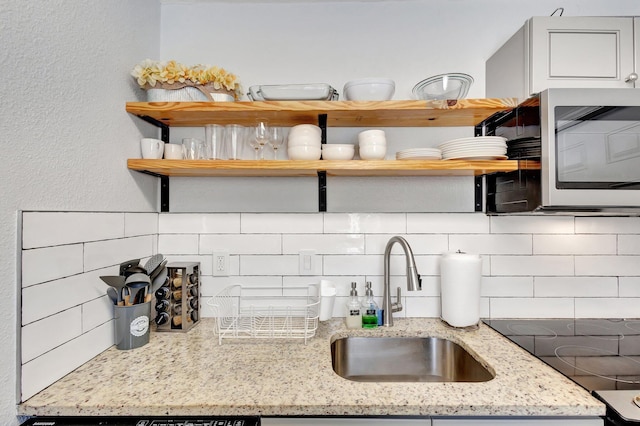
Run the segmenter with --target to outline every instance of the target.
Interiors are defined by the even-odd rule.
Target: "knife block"
[[[155,304],[156,314],[156,331],[179,331],[184,332],[189,330],[199,321],[200,311],[200,262],[174,262],[167,264],[168,274],[168,281],[155,294],[156,300]]]

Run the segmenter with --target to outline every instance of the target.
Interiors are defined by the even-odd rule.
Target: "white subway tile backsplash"
[[[403,307],[404,316],[409,318],[414,317],[441,317],[441,304],[440,297],[406,297],[404,301],[404,309]],[[394,313],[394,319],[398,313]]]
[[[640,256],[575,256],[575,275],[614,276],[636,276],[640,275]]]
[[[114,306],[111,300],[105,295],[101,297],[87,302],[82,305],[82,332],[85,333],[103,324],[113,320],[114,316]]]
[[[125,213],[124,216],[125,231],[124,236],[128,237],[144,235],[158,235],[158,213]]]
[[[429,214],[409,213],[407,216],[407,233],[412,234],[422,234],[426,233],[445,234],[483,234],[489,232],[489,217],[482,213]]]
[[[91,241],[116,238],[122,238],[125,233],[125,222],[123,213],[98,213],[76,212],[23,212],[22,217],[22,249],[63,245]]]
[[[22,324],[25,325],[54,314],[82,304],[88,301],[96,299],[105,295],[107,287],[100,279],[99,275],[117,275],[116,271],[108,269],[103,269],[47,282],[24,288],[22,292]]]
[[[240,275],[299,275],[299,257],[296,255],[242,255],[240,258]],[[320,269],[316,274],[322,274],[321,269],[322,266],[320,262],[316,262],[316,266]]]
[[[23,217],[22,288],[23,362],[23,395],[30,396],[113,344],[113,306],[105,296],[106,286],[98,276],[117,274],[117,264],[131,258],[145,259],[160,251],[170,262],[200,262],[202,277],[201,299],[202,317],[213,316],[207,300],[229,285],[238,284],[280,294],[327,278],[337,287],[334,316],[343,316],[351,282],[356,281],[359,295],[364,296],[365,281],[371,281],[376,300],[382,305],[383,285],[383,254],[390,237],[402,235],[411,245],[423,283],[422,291],[406,291],[406,263],[400,247],[393,246],[390,282],[394,298],[396,286],[402,288],[404,310],[393,317],[440,317],[440,259],[443,252],[459,250],[482,255],[481,317],[500,318],[640,317],[640,218],[592,218],[561,216],[487,216],[481,213],[200,213],[80,213],[24,212]],[[317,270],[311,276],[299,275],[299,251],[304,249],[315,249]],[[213,276],[213,250],[229,251],[229,276]],[[45,365],[48,374],[40,374]]]
[[[383,256],[353,255],[346,256],[330,255],[325,255],[323,258],[323,275],[331,276],[334,275],[383,275]],[[399,270],[399,263],[397,270]],[[398,261],[400,259],[398,255]]]
[[[619,297],[631,297],[640,298],[640,277],[619,277]],[[640,318],[640,314],[638,314],[638,318]]]
[[[249,234],[229,234],[227,235],[219,234],[200,235],[199,254],[207,254],[215,252],[213,251],[225,250],[232,254],[283,254],[283,245],[281,236],[277,234],[261,234],[257,235]]]
[[[492,318],[574,318],[574,298],[509,298],[497,297],[490,299],[490,309]]]
[[[386,214],[382,213],[369,214],[365,213],[324,213],[324,233],[329,234],[339,233],[342,234],[378,234],[382,233],[389,234],[402,234],[406,233],[406,214],[402,213],[390,213]]]
[[[22,327],[22,363],[27,362],[81,335],[82,333],[82,311],[79,306],[64,311]]]
[[[640,298],[576,298],[575,303],[575,318],[640,318]]]
[[[573,256],[503,256],[497,255],[491,257],[491,275],[530,276],[544,276],[573,275],[574,271],[574,260]]]
[[[365,254],[365,240],[364,235],[360,234],[294,234],[292,235],[282,235],[282,250],[283,254],[298,254],[300,250],[311,249],[315,250],[317,254]]]
[[[618,254],[625,255],[640,255],[640,235],[618,235]]]
[[[158,236],[158,252],[166,256],[174,254],[199,254],[199,241],[201,237],[197,234],[167,234]]]
[[[560,234],[556,235],[533,235],[533,254],[558,255],[571,255],[569,254],[584,255],[594,254],[609,255],[616,254],[616,235],[565,235]]]
[[[575,233],[594,234],[640,234],[640,217],[575,217]]]
[[[21,400],[24,401],[105,350],[113,345],[114,337],[113,320],[100,326],[30,361],[22,366],[22,379]]]
[[[445,234],[427,234],[425,235],[400,235],[408,241],[414,255],[427,254],[440,254],[448,251],[448,236]],[[365,236],[365,246],[366,254],[384,254],[389,239],[395,235],[392,234],[388,235],[370,234]],[[399,254],[403,252],[399,245],[395,244],[392,248],[392,254]]]
[[[527,276],[528,277],[507,276],[503,277],[487,276],[483,276],[481,283],[481,295],[485,297],[520,297],[522,298],[534,296],[534,281],[533,277]]]
[[[26,250],[22,250],[22,287],[27,287],[31,285],[65,277],[81,273],[83,272],[83,244],[73,244],[71,245],[66,245]]]
[[[154,237],[150,236],[140,236],[128,238],[85,243],[84,248],[84,270],[89,271],[113,265],[119,264],[130,259],[144,258],[152,255]]]
[[[241,232],[245,234],[282,233],[294,234],[298,233],[309,234],[323,232],[323,217],[321,213],[307,214],[294,214],[284,213],[280,214],[262,213],[243,213],[241,216]]]
[[[535,297],[616,297],[618,293],[618,280],[614,277],[534,277],[534,293]]]
[[[161,213],[158,219],[158,228],[160,234],[171,234],[175,233],[182,234],[187,234],[191,233],[195,234],[222,233],[240,233],[240,214],[236,213],[203,214],[177,213]]]
[[[574,218],[567,216],[491,216],[491,233],[514,233],[537,234],[574,234]]]
[[[460,251],[468,253],[483,254],[532,254],[532,239],[530,235],[507,235],[495,234],[479,235],[449,235],[449,251]]]

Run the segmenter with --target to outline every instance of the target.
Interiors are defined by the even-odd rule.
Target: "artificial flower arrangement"
[[[173,60],[166,62],[155,61],[148,59],[135,66],[131,74],[137,81],[140,87],[146,90],[157,89],[175,90],[187,87],[193,87],[201,91],[210,100],[214,100],[210,94],[214,93],[225,92],[232,96],[234,100],[238,100],[242,94],[242,89],[237,76],[217,66],[196,65],[191,67],[186,66]]]

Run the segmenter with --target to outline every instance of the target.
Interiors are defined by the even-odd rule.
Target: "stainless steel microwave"
[[[507,137],[508,157],[535,165],[539,162],[539,166],[515,172],[490,175],[486,181],[486,209],[488,213],[528,212],[534,211],[551,212],[555,211],[640,213],[640,90],[631,88],[613,89],[547,89],[527,100],[511,111],[491,117],[476,128],[476,133]]]

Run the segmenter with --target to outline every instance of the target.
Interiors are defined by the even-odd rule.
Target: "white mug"
[[[184,151],[182,144],[173,144],[169,143],[165,145],[164,154],[165,159],[178,159],[180,160],[184,158],[183,150]]]
[[[147,159],[162,159],[164,148],[164,143],[162,140],[151,138],[141,138],[141,148],[142,158]]]

